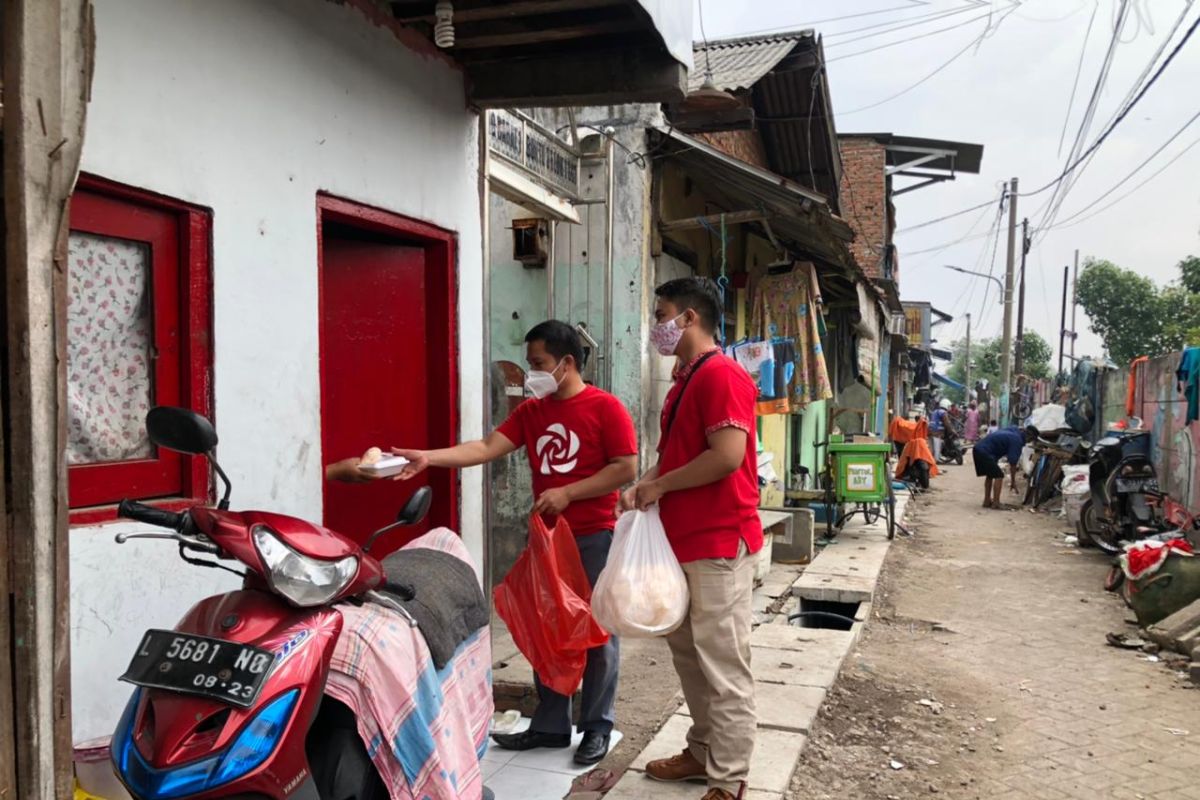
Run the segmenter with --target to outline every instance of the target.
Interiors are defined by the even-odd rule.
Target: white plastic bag
[[[1090,488],[1088,480],[1089,469],[1088,465],[1067,465],[1062,468],[1064,476],[1060,484],[1060,489],[1063,495],[1065,516],[1072,525],[1080,521],[1082,505],[1090,494]]]
[[[592,612],[598,623],[613,635],[632,638],[649,638],[666,635],[678,628],[688,611],[690,599],[685,575],[668,541],[656,506],[646,512],[632,511],[622,514],[617,521],[614,538],[607,562],[592,591]]]

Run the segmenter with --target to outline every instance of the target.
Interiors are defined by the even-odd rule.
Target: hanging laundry
[[[1186,422],[1190,423],[1200,418],[1200,347],[1189,347],[1184,350],[1180,364],[1176,372],[1177,382],[1177,390],[1185,395],[1187,402]]]
[[[792,341],[790,352],[794,366],[784,394],[791,408],[803,408],[810,403],[831,398],[832,392],[820,337],[820,310],[814,299],[820,296],[813,266],[805,261],[786,273],[763,276],[755,290],[751,326],[752,334],[765,340],[787,339]],[[776,370],[780,369],[788,354],[775,346]],[[776,384],[782,375],[776,372]]]
[[[774,361],[774,350],[769,342],[752,341],[754,342],[741,342],[732,346],[730,354],[739,364],[743,366],[758,385],[765,365]]]
[[[791,339],[781,338],[769,343],[773,356],[771,360],[764,363],[759,384],[760,393],[756,411],[760,415],[789,414],[793,408],[790,387],[795,376],[796,358],[795,342]]]

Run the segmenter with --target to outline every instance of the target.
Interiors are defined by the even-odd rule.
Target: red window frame
[[[71,204],[69,230],[145,242],[150,250],[154,343],[153,405],[180,405],[211,417],[211,211],[90,175],[80,176]],[[203,457],[188,456],[159,449],[153,458],[68,466],[70,518],[72,524],[86,524],[116,519],[115,503],[125,497],[177,510],[208,500],[211,494],[208,465]]]

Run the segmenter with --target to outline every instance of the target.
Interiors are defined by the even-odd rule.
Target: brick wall
[[[885,173],[886,161],[885,146],[870,138],[839,137],[843,166],[841,197],[842,216],[854,229],[856,237],[850,247],[856,259],[867,275],[877,278],[882,276],[882,258],[884,250],[890,239],[888,228],[888,204]]]
[[[696,138],[720,150],[728,155],[762,168],[769,169],[765,151],[760,135],[755,130],[737,130],[697,134]]]

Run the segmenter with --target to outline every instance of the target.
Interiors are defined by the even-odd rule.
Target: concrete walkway
[[[784,795],[807,740],[808,732],[847,655],[854,646],[869,615],[872,598],[889,545],[883,520],[869,526],[859,515],[805,568],[776,564],[753,598],[757,625],[752,636],[752,655],[759,718],[757,737],[746,800],[778,800]],[[660,784],[646,778],[643,771],[648,761],[673,755],[682,751],[690,721],[686,705],[681,705],[607,796],[611,800],[694,800],[705,792],[699,785]],[[857,621],[849,630],[799,627],[787,624],[787,616],[808,601],[860,604],[854,613]],[[897,519],[902,518],[909,499],[907,495],[897,498]]]
[[[981,510],[981,481],[967,465],[937,479],[935,491],[921,502],[915,517],[916,538],[898,541],[891,553],[872,623],[828,701],[831,713],[811,733],[813,741],[796,777],[793,796],[805,800],[863,797],[893,798],[944,797],[965,800],[1050,800],[1106,798],[1200,799],[1200,693],[1180,670],[1167,668],[1166,658],[1107,646],[1108,632],[1137,633],[1126,621],[1133,614],[1101,586],[1110,561],[1097,551],[1077,549],[1064,535],[1066,522],[1051,514],[1016,510]],[[939,702],[936,713],[919,703]]]

